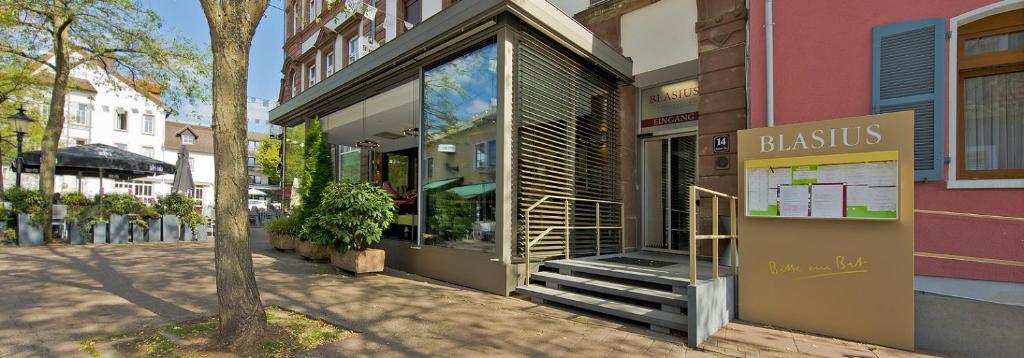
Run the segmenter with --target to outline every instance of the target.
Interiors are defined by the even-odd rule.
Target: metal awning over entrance
[[[371,96],[403,83],[417,76],[420,67],[434,55],[458,45],[460,41],[486,29],[498,26],[498,16],[506,12],[597,66],[614,75],[622,82],[632,82],[632,62],[563,12],[546,1],[530,0],[477,0],[459,2],[431,17],[404,34],[390,41],[269,112],[271,122],[278,125],[295,126],[314,116],[323,116],[340,110]]]

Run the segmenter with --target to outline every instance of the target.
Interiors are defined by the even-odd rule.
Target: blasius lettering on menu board
[[[760,136],[760,149],[762,153],[798,150],[820,149],[825,147],[834,148],[839,146],[848,147],[855,147],[863,144],[870,145],[878,144],[882,138],[879,124],[871,124],[866,126],[860,126],[839,128],[817,129],[807,133],[799,132],[794,136],[788,136],[781,134],[774,136]]]

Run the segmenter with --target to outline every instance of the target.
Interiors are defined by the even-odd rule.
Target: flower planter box
[[[163,241],[168,242],[173,242],[179,240],[180,232],[180,221],[178,217],[173,215],[165,215],[162,220],[162,237]]]
[[[93,236],[93,244],[107,244],[108,229],[106,223],[100,223],[93,226],[92,230]]]
[[[318,244],[307,241],[299,241],[296,246],[296,252],[301,256],[310,260],[326,260],[330,259],[332,250]]]
[[[375,249],[368,249],[364,251],[350,250],[344,253],[333,251],[331,255],[331,264],[336,267],[355,274],[362,274],[382,272],[384,270],[385,254],[385,250]]]
[[[200,225],[199,225],[197,229],[195,234],[196,238],[196,241],[207,241],[208,239],[207,226],[204,224]]]
[[[289,235],[283,235],[271,234],[269,238],[270,244],[276,249],[284,251],[289,250],[295,250],[297,246],[298,240],[296,237]]]
[[[191,225],[183,224],[182,223],[180,231],[180,241],[195,241],[195,234]]]
[[[111,215],[108,227],[108,242],[112,244],[121,244],[129,242],[129,221],[126,215]]]
[[[82,245],[86,243],[88,238],[87,235],[87,231],[83,223],[79,223],[75,221],[67,221],[67,233],[69,244],[74,245]]]
[[[146,242],[145,236],[146,232],[145,228],[137,224],[130,224],[131,240],[132,243],[139,243]]]
[[[27,214],[17,214],[18,246],[26,247],[31,246],[38,246],[43,245],[44,241],[43,234],[43,225],[31,222],[31,215]]]
[[[146,242],[161,242],[162,226],[162,220],[158,218],[159,219],[148,219],[146,220],[148,227],[146,230],[146,234],[145,238]]]

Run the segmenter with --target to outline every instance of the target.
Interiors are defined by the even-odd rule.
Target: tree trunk
[[[216,179],[215,196],[216,200],[215,259],[221,338],[236,347],[252,345],[267,329],[266,315],[262,305],[253,269],[246,204],[248,179],[246,168],[247,129],[246,102],[249,51],[252,37],[266,7],[267,0],[249,1],[201,0],[210,28],[213,57],[213,123]]]
[[[39,189],[48,196],[53,195],[54,191],[56,157],[55,156],[64,122],[65,97],[67,90],[70,69],[68,65],[68,56],[66,47],[64,46],[66,34],[62,32],[55,37],[54,58],[55,63],[54,70],[54,80],[51,95],[50,111],[41,143],[41,156],[39,176]],[[47,199],[44,223],[52,222],[52,201]],[[48,224],[43,226],[44,242],[49,243],[53,241],[53,233]]]

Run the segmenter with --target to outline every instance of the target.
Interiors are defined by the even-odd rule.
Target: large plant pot
[[[163,241],[167,242],[178,241],[180,233],[180,221],[178,217],[173,215],[165,215],[162,220],[162,225],[163,229],[162,234]]]
[[[269,238],[270,244],[275,248],[279,250],[295,250],[297,246],[298,240],[296,237],[289,235],[285,235],[271,234]]]
[[[67,232],[69,244],[74,245],[82,245],[86,243],[87,239],[87,232],[84,224],[79,223],[74,221],[67,221]]]
[[[18,245],[23,247],[43,245],[44,241],[43,234],[43,225],[31,222],[31,215],[27,214],[17,214]]]
[[[148,227],[146,230],[146,234],[145,239],[148,242],[161,242],[162,226],[162,220],[158,218],[156,219],[148,219],[146,220]]]
[[[364,251],[350,250],[344,253],[333,251],[331,255],[331,262],[333,266],[355,274],[361,274],[382,272],[384,270],[385,254],[385,250],[375,249],[368,249]]]
[[[146,230],[138,224],[134,223],[130,224],[131,238],[131,243],[141,243],[146,241],[145,236]]]
[[[318,244],[307,241],[301,241],[297,243],[296,249],[296,253],[305,258],[312,260],[326,260],[330,259],[332,250]]]
[[[207,241],[208,239],[207,227],[205,224],[198,225],[196,230],[195,237],[197,241]]]
[[[106,223],[99,223],[94,225],[92,229],[93,237],[93,244],[107,244],[108,230]]]
[[[185,224],[181,224],[180,237],[181,241],[195,241],[195,234],[191,225]]]
[[[108,242],[112,244],[121,244],[129,242],[129,221],[126,215],[111,215],[110,218],[108,232]]]

